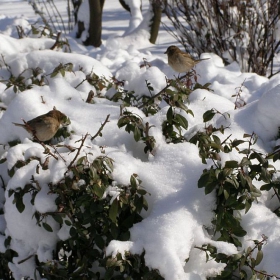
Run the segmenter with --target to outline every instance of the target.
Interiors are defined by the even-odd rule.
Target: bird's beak
[[[167,54],[167,49],[165,53],[164,51],[164,54]]]

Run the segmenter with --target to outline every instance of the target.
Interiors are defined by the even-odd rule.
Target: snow
[[[5,252],[4,235],[12,237],[11,246],[19,255],[10,266],[15,278],[33,277],[34,263],[31,258],[21,264],[17,262],[37,253],[40,262],[50,260],[57,241],[69,238],[69,226],[64,225],[60,229],[52,218],[47,219],[54,232],[49,232],[36,224],[36,219],[32,217],[36,210],[42,213],[56,210],[55,200],[56,196],[49,194],[48,182],[56,183],[62,178],[74,156],[68,149],[60,147],[61,159],[49,158],[49,167],[46,171],[37,163],[45,161],[44,147],[30,140],[30,135],[22,128],[14,126],[13,122],[26,121],[51,110],[54,106],[68,116],[71,121],[67,131],[73,131],[70,137],[59,141],[70,146],[79,147],[79,140],[87,133],[94,136],[108,115],[110,121],[103,127],[102,136],[93,140],[87,139],[81,155],[91,154],[92,159],[101,155],[100,146],[104,147],[106,155],[114,160],[113,179],[121,184],[128,184],[131,174],[136,173],[142,181],[142,185],[151,195],[147,197],[149,208],[147,212],[143,212],[143,221],[133,226],[130,241],[124,242],[113,240],[106,249],[107,256],[125,252],[140,253],[145,249],[145,261],[148,266],[158,270],[166,280],[200,280],[219,274],[226,265],[212,260],[206,262],[205,253],[195,248],[207,243],[212,244],[222,253],[235,254],[243,249],[228,243],[213,240],[204,228],[211,227],[215,205],[214,193],[204,195],[204,189],[198,189],[197,182],[204,169],[211,166],[210,160],[205,166],[198,155],[198,148],[191,143],[167,144],[161,132],[161,125],[168,107],[163,101],[160,105],[163,109],[154,116],[146,117],[141,110],[133,107],[125,108],[138,115],[152,126],[150,132],[156,141],[155,153],[147,155],[143,151],[143,144],[134,141],[133,136],[117,126],[120,113],[119,105],[103,97],[113,97],[114,88],[97,93],[95,87],[86,82],[81,83],[89,73],[110,79],[113,75],[120,81],[124,81],[124,90],[134,91],[138,97],[157,93],[166,86],[166,77],[173,78],[178,75],[167,64],[167,58],[164,54],[167,46],[177,44],[167,32],[161,29],[156,46],[149,43],[147,33],[139,21],[138,1],[133,2],[133,17],[129,23],[129,15],[123,18],[116,10],[125,13],[122,8],[113,1],[105,1],[102,46],[96,49],[80,45],[72,33],[68,35],[72,53],[48,50],[56,41],[46,38],[31,38],[17,39],[16,25],[22,25],[26,31],[30,28],[29,22],[35,21],[35,15],[31,16],[30,7],[26,2],[17,2],[17,8],[13,9],[13,1],[0,2],[0,51],[14,76],[21,74],[27,79],[31,79],[32,69],[38,68],[47,81],[45,86],[35,86],[22,92],[15,92],[0,82],[0,106],[7,109],[0,112],[0,156],[8,160],[0,165],[0,174],[6,184],[6,191],[0,188],[0,208],[4,206],[4,214],[0,216],[0,252]],[[232,133],[232,139],[242,139],[244,133],[251,134],[255,132],[259,138],[254,148],[265,153],[271,152],[277,143],[276,138],[280,124],[279,112],[280,102],[279,74],[270,80],[252,73],[242,73],[236,62],[224,67],[221,58],[208,52],[200,57],[209,59],[196,66],[198,81],[201,85],[210,82],[212,90],[198,89],[191,93],[188,106],[195,116],[181,112],[189,121],[189,129],[184,131],[186,139],[190,139],[194,133],[204,127],[202,116],[204,112],[213,108],[219,112],[212,120],[214,126],[230,126],[220,138],[225,139]],[[252,246],[252,240],[261,238],[262,233],[268,236],[268,242],[263,248],[265,258],[257,268],[280,276],[279,257],[279,221],[273,211],[276,203],[271,200],[272,193],[263,192],[262,196],[242,218],[242,225],[247,232],[243,242],[247,246]],[[40,189],[32,206],[30,193],[24,196],[25,210],[20,214],[13,203],[13,196],[8,196],[9,190],[23,188],[33,178],[39,183]],[[10,179],[6,171],[14,166],[18,160],[26,160],[32,157],[39,160],[32,160],[25,166],[15,170],[15,175]],[[56,66],[70,62],[74,65],[71,71],[51,77]],[[241,97],[247,104],[243,107],[235,110],[236,93],[242,88]],[[238,152],[230,154],[222,154],[221,162],[240,159]],[[91,89],[95,93],[93,105],[85,102]],[[118,190],[113,185],[108,191],[112,197],[118,197]],[[7,142],[20,139],[21,144],[8,148]],[[1,80],[9,77],[9,73],[2,67],[0,73]],[[147,80],[155,90],[151,94],[145,85]],[[138,67],[144,63],[145,58],[152,67]],[[279,163],[275,162],[274,166],[279,170]]]

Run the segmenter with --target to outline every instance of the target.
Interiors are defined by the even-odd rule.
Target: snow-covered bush
[[[279,273],[280,228],[279,215],[279,142],[278,138],[280,95],[279,77],[269,80],[254,74],[240,72],[236,63],[225,67],[218,56],[209,53],[210,59],[197,65],[196,71],[180,78],[166,78],[174,75],[161,58],[142,62],[144,55],[133,46],[123,48],[117,37],[98,53],[99,62],[88,55],[50,50],[57,42],[49,38],[17,40],[1,34],[0,52],[2,56],[0,74],[0,211],[0,277],[18,279],[130,279],[162,279],[171,280],[194,279],[264,278]],[[31,119],[49,110],[55,106],[69,117],[72,123],[49,143],[37,143],[23,128],[15,127],[13,123]],[[109,65],[115,71],[114,76],[103,64]],[[145,56],[153,58],[148,51]]]
[[[150,211],[148,203],[149,195],[137,173],[131,174],[128,185],[118,182],[114,175],[114,160],[105,154],[108,148],[92,144],[96,139],[101,136],[111,116],[107,117],[93,136],[87,133],[79,139],[72,131],[64,131],[55,137],[53,144],[35,143],[29,140],[7,143],[1,159],[1,175],[5,197],[5,209],[4,213],[8,229],[2,237],[1,259],[3,268],[2,273],[3,277],[12,271],[14,278],[29,277],[51,279],[122,279],[127,276],[136,279],[163,279],[161,271],[147,265],[145,257],[146,253],[141,247],[134,248],[130,240],[130,231],[134,225],[145,221],[146,211]],[[123,83],[116,79],[101,78],[94,73],[82,75],[83,79],[75,88],[87,83],[95,92],[88,103],[92,104],[105,97],[100,93],[105,91],[106,97],[122,107],[116,126],[132,134],[135,141],[144,144],[142,153],[156,157],[158,136],[153,133],[154,128],[161,132],[161,136],[168,145],[176,145],[188,142],[198,146],[197,157],[210,168],[204,170],[198,181],[198,188],[205,188],[205,195],[215,192],[216,204],[211,227],[208,223],[205,229],[210,238],[206,238],[202,244],[193,246],[195,250],[205,253],[205,262],[211,261],[221,263],[218,279],[238,275],[244,280],[249,275],[268,274],[255,268],[263,259],[263,247],[268,240],[264,234],[261,240],[254,240],[251,247],[243,246],[242,239],[247,233],[241,224],[241,211],[249,212],[253,202],[263,194],[252,182],[255,180],[264,182],[260,189],[274,192],[278,197],[278,181],[274,179],[276,172],[268,162],[270,157],[278,161],[278,152],[265,156],[252,148],[257,139],[255,135],[247,136],[249,140],[231,140],[230,136],[220,139],[229,127],[222,123],[219,127],[210,123],[217,113],[226,121],[231,116],[212,109],[205,112],[202,117],[205,127],[188,132],[188,115],[195,116],[187,106],[190,96],[194,90],[209,90],[210,83],[199,85],[195,74],[189,74],[180,78],[167,80],[165,88],[156,93],[150,82],[145,81],[148,95],[126,90]],[[44,74],[46,68],[35,75],[33,70],[20,72],[20,86],[11,83],[15,78],[13,74],[6,81],[6,89],[17,94],[50,84],[56,79],[69,80],[68,76],[82,68],[75,68],[75,63],[63,61],[50,72],[47,80]],[[162,114],[159,128],[144,120]],[[233,245],[231,249],[220,249],[220,242],[226,242]],[[14,68],[5,63],[8,72],[12,73]],[[221,160],[228,155],[236,160]],[[18,231],[18,224],[23,222],[22,231]],[[163,100],[167,105],[163,110],[160,105]],[[248,147],[240,150],[239,146],[247,143]],[[244,247],[240,252],[232,248]],[[238,154],[245,156],[239,161]],[[184,262],[194,261],[187,258]],[[214,162],[211,167],[209,161]],[[23,241],[23,247],[19,247]]]

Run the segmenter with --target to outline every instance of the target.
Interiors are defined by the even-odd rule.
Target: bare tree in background
[[[91,45],[95,47],[99,47],[102,43],[101,39],[102,29],[102,16],[105,0],[89,0],[90,14],[89,35],[88,39],[84,42],[82,42],[86,45]]]
[[[162,9],[162,4],[163,0],[149,0],[150,7],[150,11],[152,14],[152,16],[149,21],[150,42],[154,44],[155,44],[158,34],[161,21]],[[120,3],[123,7],[125,9],[131,13],[132,14],[131,8],[132,2],[129,2],[132,0],[119,0]],[[140,6],[140,11],[141,9],[142,3]]]
[[[150,31],[150,42],[154,44],[155,44],[158,34],[160,26],[162,13],[162,1],[160,0],[150,0],[150,4],[152,7],[153,16],[151,20]]]
[[[67,0],[68,24],[68,32],[72,31],[73,14],[76,27],[76,38],[82,38],[83,44],[98,47],[102,44],[101,38],[102,32],[102,16],[105,0]],[[155,43],[157,38],[161,20],[163,2],[164,3],[168,0],[149,0],[149,15],[143,20],[141,8],[142,8],[142,0],[137,1],[125,0],[118,0],[123,7],[125,9],[131,13],[131,18],[130,25],[124,36],[136,30],[137,27],[142,28],[146,30],[148,24],[148,29],[150,33],[150,42]],[[60,26],[61,25],[65,34],[67,33],[65,24],[55,4],[55,0],[29,0],[29,2],[32,6],[35,12],[39,14],[45,24],[56,33],[60,32]],[[83,32],[86,31],[87,36],[85,39]],[[51,11],[56,12],[51,15]],[[80,13],[80,9],[84,10]],[[84,20],[89,21],[89,23]]]
[[[78,12],[80,6],[82,2],[82,0],[72,0],[73,7],[74,9],[73,13],[74,13],[75,24],[77,24]]]
[[[105,0],[84,0],[89,2],[89,12],[90,18],[89,25],[88,36],[83,42],[84,45],[91,45],[95,47],[99,47],[102,43],[101,39],[102,31],[102,16]],[[78,18],[78,10],[77,13],[77,29],[76,38],[80,38],[82,34],[85,29],[85,25],[83,21],[81,21],[83,20]],[[78,6],[78,9],[81,8],[81,2]],[[78,2],[80,1],[75,1]]]

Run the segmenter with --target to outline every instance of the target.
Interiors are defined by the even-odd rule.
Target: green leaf
[[[226,181],[227,185],[231,185],[232,186],[236,189],[238,189],[239,185],[239,183],[236,179],[235,177],[230,178],[232,179],[227,178]]]
[[[185,112],[193,116],[194,118],[194,114],[192,110],[189,109]]]
[[[243,157],[240,163],[240,166],[243,166],[241,167],[251,165],[251,161],[246,157]]]
[[[118,202],[116,198],[111,205],[109,211],[109,217],[112,221],[112,222],[116,224],[117,223],[118,207]]]
[[[7,249],[4,254],[3,257],[3,259],[8,261],[11,262],[13,261],[11,260],[15,257],[18,257],[18,253],[15,251],[11,249]],[[2,270],[2,266],[1,264],[1,268]]]
[[[209,121],[215,116],[216,112],[212,109],[207,111],[203,114],[203,122],[207,122]]]
[[[0,164],[4,163],[7,159],[6,158],[2,158],[0,161]]]
[[[127,118],[125,117],[121,117],[118,121],[117,125],[118,125],[119,128],[125,126],[127,123]]]
[[[210,184],[206,185],[205,189],[205,193],[206,195],[210,193],[215,189],[217,185],[216,182],[211,182]]]
[[[49,232],[53,232],[53,231],[52,227],[48,224],[43,222],[42,224],[45,230],[47,230]]]
[[[138,189],[137,192],[139,194],[143,196],[143,195],[147,194],[147,191],[143,189]]]
[[[210,173],[208,172],[206,172],[202,174],[198,181],[198,188],[202,188],[206,186],[210,176]]]
[[[60,71],[61,74],[64,78],[65,76],[65,69],[62,68]]]
[[[167,120],[169,124],[172,124],[173,122],[173,110],[172,106],[170,106],[167,112]]]
[[[242,237],[246,235],[247,233],[245,230],[244,231],[240,225],[239,227],[233,228],[232,231],[233,234],[239,237]]]
[[[231,279],[229,277],[232,273],[232,271],[228,270],[224,270],[223,272],[222,270],[221,277],[224,279]]]
[[[252,203],[249,203],[247,200],[245,203],[245,214],[249,211],[252,205]]]
[[[134,129],[134,138],[137,143],[141,138],[141,132],[139,128],[137,127],[139,126],[135,126]]]
[[[105,243],[103,238],[101,237],[103,236],[97,235],[95,237],[95,242],[98,247],[102,250],[104,249]]]
[[[76,165],[80,165],[84,163],[83,162],[86,158],[86,156],[81,156],[83,157],[80,157],[77,161]]]
[[[240,140],[234,139],[236,140],[233,140],[231,144],[233,146],[231,147],[236,147],[241,144],[246,142],[244,140]]]
[[[16,205],[17,210],[21,213],[24,211],[25,207],[24,203],[23,202],[23,198],[20,194],[16,193],[15,192],[14,197],[13,203],[17,204]]]
[[[237,176],[240,181],[242,187],[245,188],[246,186],[247,181],[242,172],[243,171],[239,171],[238,174],[238,176]]]
[[[229,198],[229,194],[227,190],[224,190],[224,196],[226,200]]]
[[[66,219],[64,219],[64,223],[68,226],[71,226],[72,224],[72,222],[70,220]]]
[[[176,115],[175,119],[179,122],[180,126],[184,128],[186,131],[188,128],[188,122],[186,118],[179,114],[176,114]]]
[[[230,161],[226,161],[225,164],[225,168],[238,168],[238,162],[234,160]]]
[[[233,171],[232,168],[226,168],[226,167],[222,170],[223,172],[222,173],[224,177],[225,178],[229,176],[231,177],[233,177],[229,175],[231,175]]]
[[[243,138],[251,138],[253,136],[250,134],[245,134],[247,133],[243,134]]]
[[[258,251],[256,259],[256,264],[255,262],[256,265],[260,264],[263,258],[263,253],[260,249],[260,251]]]
[[[71,227],[69,232],[71,237],[75,237],[77,233],[77,231],[75,227]]]
[[[220,148],[221,142],[221,141],[219,137],[215,135],[212,135],[214,141]]]
[[[263,191],[269,191],[274,185],[271,183],[267,184],[265,184],[260,187],[260,190]]]
[[[114,263],[111,261],[113,259],[111,258],[112,259],[108,259],[106,263],[106,271],[104,276],[104,280],[111,280],[113,277],[114,274],[114,270],[115,260]]]
[[[133,190],[134,188],[136,190],[138,186],[136,178],[137,175],[131,175],[130,179],[130,183]]]
[[[236,261],[240,259],[243,255],[240,253],[233,255],[233,260]]]
[[[249,157],[249,159],[257,159],[259,162],[260,163],[262,164],[266,162],[267,161],[263,156],[261,153],[253,152]]]
[[[103,187],[98,185],[99,184],[94,184],[93,189],[94,193],[101,199],[102,198],[104,193],[104,189]]]
[[[10,245],[11,241],[11,237],[9,236],[5,239],[4,243],[5,247],[11,246]]]
[[[53,216],[52,214],[52,218],[58,223],[61,224],[63,224],[63,220],[62,215],[58,214],[54,214]]]
[[[212,141],[210,144],[210,145],[213,149],[220,150],[221,149],[221,145]]]
[[[242,247],[242,243],[240,242],[238,238],[232,236],[231,239],[232,239],[232,243],[236,246],[238,247]]]

